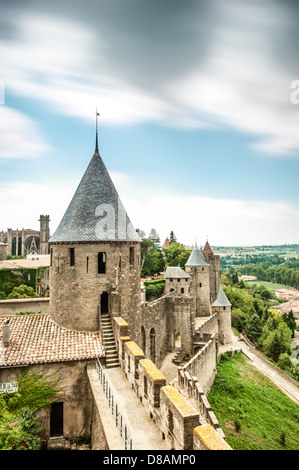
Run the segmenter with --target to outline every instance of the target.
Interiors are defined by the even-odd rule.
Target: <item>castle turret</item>
[[[117,316],[121,316],[139,331],[138,322],[140,307],[140,281],[139,264],[141,239],[133,227],[122,204],[112,181],[99,153],[97,139],[95,152],[77,189],[57,229],[49,241],[51,261],[50,274],[50,313],[54,321],[64,327],[77,330],[95,331],[99,329],[99,321],[101,313],[109,313]],[[134,322],[131,317],[134,313]]]
[[[212,312],[214,313],[218,312],[219,316],[219,342],[222,344],[226,344],[231,342],[231,304],[227,298],[221,286],[220,287],[216,299],[212,305]]]
[[[187,273],[191,276],[190,291],[190,295],[194,297],[195,316],[211,316],[210,291],[210,277],[209,270],[210,266],[205,260],[196,242],[193,250],[188,260],[185,265],[185,269]]]

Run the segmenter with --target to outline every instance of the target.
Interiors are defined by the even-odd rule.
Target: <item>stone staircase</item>
[[[106,367],[109,368],[119,367],[120,365],[117,350],[114,334],[113,332],[112,321],[111,317],[109,313],[105,314],[101,314],[101,327],[102,335],[104,346],[106,358]]]

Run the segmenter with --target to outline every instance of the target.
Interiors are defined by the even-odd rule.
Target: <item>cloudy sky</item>
[[[0,3],[0,230],[10,228],[38,228],[39,214],[50,214],[52,234],[59,223],[94,152],[95,138],[95,109],[99,111],[99,146],[101,155],[115,183],[121,198],[134,226],[148,233],[153,226],[163,241],[172,229],[180,242],[204,244],[207,236],[211,245],[234,245],[299,243],[299,118],[298,3],[294,1],[179,0],[53,0],[12,0]]]

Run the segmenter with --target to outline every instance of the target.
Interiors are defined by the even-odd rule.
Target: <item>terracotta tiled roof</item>
[[[212,254],[214,254],[212,249],[211,248],[209,242],[207,241],[203,250],[203,253]]]
[[[5,319],[9,319],[10,331],[10,342],[9,346],[0,352],[0,366],[9,366],[28,365],[45,363],[64,362],[93,359],[97,356],[104,356],[104,351],[99,332],[88,332],[74,331],[61,328],[55,323],[48,314],[37,314],[35,315],[13,316],[0,316],[0,337],[2,333],[3,324]]]

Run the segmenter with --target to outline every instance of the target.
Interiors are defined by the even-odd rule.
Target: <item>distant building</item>
[[[21,230],[17,229],[15,230],[8,228],[6,232],[2,231],[0,233],[0,242],[7,245],[7,253],[8,253],[14,256],[25,256],[30,253],[35,254],[48,254],[49,252],[48,241],[50,237],[49,221],[50,223],[49,215],[41,215],[39,220],[40,222],[40,230],[38,231],[30,229],[26,229],[22,228]]]
[[[7,244],[0,242],[0,261],[5,260],[6,260],[7,256]]]

